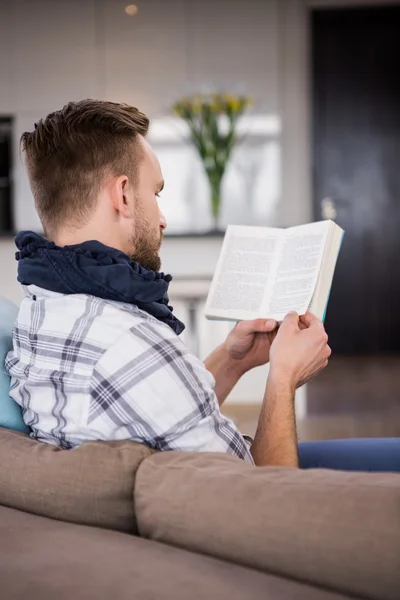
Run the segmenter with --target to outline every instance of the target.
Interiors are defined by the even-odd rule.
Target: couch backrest
[[[159,453],[145,460],[138,471],[135,488],[135,506],[140,535],[148,538],[264,571],[299,580],[343,593],[373,600],[398,600],[400,596],[400,474],[380,474],[280,468],[257,468],[226,455]]]
[[[154,452],[145,446],[128,441],[104,442],[89,442],[73,450],[63,450],[53,445],[41,443],[23,434],[0,428],[0,504],[42,516],[61,520],[133,533],[137,531],[133,499],[133,493],[137,469],[143,460]]]

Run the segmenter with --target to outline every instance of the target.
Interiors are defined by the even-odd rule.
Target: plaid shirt
[[[86,441],[130,439],[160,450],[202,451],[225,452],[252,462],[252,458],[244,438],[231,421],[221,415],[214,389],[215,381],[201,361],[191,355],[179,338],[168,326],[132,305],[105,300],[85,295],[65,295],[44,290],[34,286],[24,287],[26,296],[22,302],[13,334],[13,350],[7,355],[6,370],[11,377],[10,395],[22,407],[25,422],[32,430],[32,437],[67,448],[72,448]]]

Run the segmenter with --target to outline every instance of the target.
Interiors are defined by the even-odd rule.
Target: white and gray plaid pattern
[[[13,336],[13,350],[7,355],[6,370],[11,376],[10,394],[23,409],[24,419],[37,439],[70,449],[88,440],[113,440],[130,439],[160,450],[204,451],[228,453],[251,462],[252,458],[245,440],[233,423],[221,414],[214,389],[215,382],[203,363],[191,354],[178,337],[168,326],[134,306],[83,295],[64,295],[30,286],[25,288],[26,296],[21,305]]]

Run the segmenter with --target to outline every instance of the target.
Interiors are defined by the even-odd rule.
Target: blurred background
[[[0,293],[18,303],[22,294],[16,281],[13,236],[18,229],[40,229],[19,149],[19,136],[41,118],[70,101],[89,97],[128,103],[147,113],[152,121],[149,138],[159,156],[166,184],[160,203],[169,225],[162,252],[164,270],[172,273],[171,298],[178,316],[186,322],[185,342],[203,358],[228,334],[229,324],[207,322],[203,316],[204,304],[227,223],[286,227],[324,218],[334,218],[346,233],[333,285],[326,324],[334,354],[329,366],[320,377],[297,393],[298,434],[302,440],[341,437],[400,436],[400,170],[397,163],[400,155],[400,1],[381,0],[137,0],[134,4],[118,0],[0,0]],[[221,184],[217,220],[212,209],[210,183],[186,122],[172,106],[183,98],[202,98],[220,94],[232,108],[238,98],[252,99],[235,121],[236,142],[227,162]],[[244,376],[223,408],[248,433],[254,433],[268,369],[262,367]]]

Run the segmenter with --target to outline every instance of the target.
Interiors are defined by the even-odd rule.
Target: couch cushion
[[[40,515],[62,520],[130,532],[136,532],[136,525],[133,501],[133,491],[136,472],[142,460],[151,455],[153,451],[146,447],[129,441],[113,442],[89,442],[73,450],[62,450],[55,446],[39,442],[19,433],[0,428],[0,504]]]
[[[398,600],[400,596],[400,474],[369,474],[316,470],[310,471],[282,468],[257,468],[226,455],[162,453],[145,460],[138,469],[135,488],[135,502],[139,533],[143,536],[273,573],[320,585],[338,591],[375,600]]]
[[[191,597],[197,600],[241,600],[249,598],[253,600],[344,600],[344,597],[290,581],[284,580],[242,567],[229,564],[124,534],[59,522],[0,507],[0,575],[2,600],[44,600],[52,598],[59,600],[77,599],[82,600],[152,600],[186,600]]]
[[[5,427],[24,432],[28,431],[23,419],[21,408],[9,395],[10,383],[10,377],[5,373],[4,368],[5,359],[7,354],[12,348],[12,328],[18,313],[18,307],[4,298],[0,298],[0,427]]]

